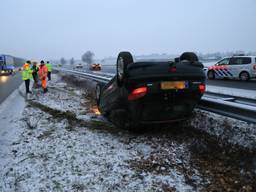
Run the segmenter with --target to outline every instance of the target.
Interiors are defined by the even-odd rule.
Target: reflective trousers
[[[43,89],[47,88],[47,80],[45,79],[46,80],[41,80],[42,86]]]

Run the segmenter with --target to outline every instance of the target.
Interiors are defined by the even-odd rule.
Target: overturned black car
[[[117,59],[116,74],[110,82],[104,85],[99,83],[96,87],[96,96],[97,104],[101,113],[105,116],[117,126],[123,128],[136,129],[140,124],[163,123],[178,121],[188,118],[201,98],[205,90],[205,76],[202,63],[199,62],[196,54],[189,52],[184,53],[173,61],[138,61],[134,62],[132,55],[128,52],[120,52]]]

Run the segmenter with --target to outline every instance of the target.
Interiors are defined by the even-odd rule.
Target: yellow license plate
[[[174,81],[170,82],[161,82],[161,88],[162,90],[175,89],[182,89],[186,88],[185,81]]]

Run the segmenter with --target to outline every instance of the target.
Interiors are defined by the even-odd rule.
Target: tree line
[[[88,65],[92,64],[93,63],[93,59],[95,54],[91,51],[87,51],[81,56],[81,60]],[[66,63],[70,63],[72,65],[76,64],[75,63],[75,59],[72,57],[69,61],[67,60],[63,57],[60,59],[60,63],[63,65],[68,64]]]

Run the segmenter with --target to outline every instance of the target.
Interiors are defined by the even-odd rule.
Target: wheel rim
[[[117,70],[118,79],[121,80],[122,80],[124,72],[124,63],[122,58],[121,56],[118,60],[118,65],[117,63],[118,67],[117,65],[118,72]]]
[[[246,73],[242,73],[241,76],[241,80],[247,80],[248,78],[248,74]]]

